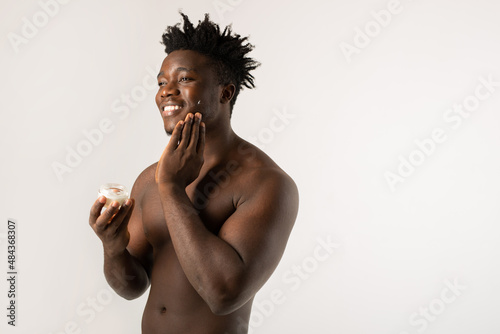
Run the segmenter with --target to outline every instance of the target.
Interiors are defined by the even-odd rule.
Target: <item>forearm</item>
[[[222,312],[232,305],[239,302],[241,283],[244,271],[244,264],[237,251],[230,245],[207,229],[198,215],[184,189],[171,185],[160,185],[159,189],[162,202],[163,210],[173,245],[184,272],[192,285],[213,311]]]
[[[118,254],[111,254],[105,251],[104,252],[104,272],[107,282],[116,293],[122,297],[129,300],[137,298],[142,295],[149,285],[149,279],[146,271],[137,258],[133,257],[126,248],[124,251]]]

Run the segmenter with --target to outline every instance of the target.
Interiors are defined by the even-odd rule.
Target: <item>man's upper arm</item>
[[[143,171],[138,177],[131,191],[131,196],[135,201],[134,209],[128,224],[128,230],[130,234],[130,239],[127,248],[128,252],[133,256],[138,259],[145,269],[149,277],[150,277],[152,265],[152,247],[146,238],[144,231],[142,217],[142,200],[151,178],[151,171],[154,178],[154,169],[152,165]]]
[[[239,202],[236,210],[224,223],[219,233],[219,237],[231,245],[240,256],[244,264],[245,272],[239,283],[243,290],[239,292],[249,296],[255,294],[271,275],[281,259],[297,215],[298,207],[298,190],[292,179],[283,172],[273,169],[255,171],[244,184],[245,192]]]

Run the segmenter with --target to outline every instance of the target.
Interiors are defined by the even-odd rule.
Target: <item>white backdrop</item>
[[[438,333],[496,333],[500,331],[500,227],[499,124],[500,90],[500,3],[486,0],[382,0],[323,1],[205,0],[191,1],[1,0],[0,5],[1,66],[0,133],[1,222],[0,229],[1,267],[7,277],[7,219],[17,220],[17,282],[16,327],[7,325],[8,283],[4,278],[0,282],[2,332],[38,334],[103,333],[138,334],[146,296],[127,302],[110,291],[102,272],[102,245],[88,225],[88,213],[101,183],[118,182],[131,187],[139,172],[158,159],[168,140],[154,102],[155,86],[154,77],[165,54],[159,41],[166,26],[180,22],[180,8],[196,23],[206,11],[221,25],[232,23],[234,31],[249,38],[256,47],[252,55],[263,64],[255,72],[257,89],[241,91],[231,120],[237,133],[262,148],[297,181],[301,198],[299,214],[283,258],[276,272],[256,297],[250,333],[372,333],[391,334]]]

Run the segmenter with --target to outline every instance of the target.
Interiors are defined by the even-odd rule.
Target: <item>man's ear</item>
[[[220,103],[224,104],[229,103],[234,96],[235,90],[235,85],[231,84],[229,84],[224,86],[223,85],[220,97]]]

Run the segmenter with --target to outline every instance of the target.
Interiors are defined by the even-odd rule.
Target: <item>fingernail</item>
[[[130,206],[132,202],[130,199],[127,199],[124,205],[126,206]]]
[[[196,119],[200,119],[201,121],[202,117],[201,113],[196,113],[196,115],[194,115],[198,118]]]
[[[107,201],[106,200],[105,196],[103,196],[101,195],[98,199],[98,201],[102,204],[103,204]]]
[[[116,201],[113,201],[111,204],[111,205],[113,208],[117,208],[119,205],[120,204]]]

